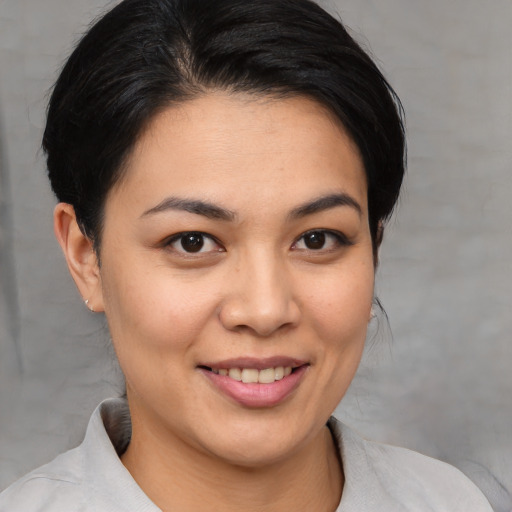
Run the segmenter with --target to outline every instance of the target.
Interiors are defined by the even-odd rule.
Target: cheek
[[[198,341],[203,337],[209,320],[216,311],[214,293],[210,286],[193,284],[176,278],[161,269],[136,275],[118,271],[109,274],[104,286],[107,296],[105,308],[113,344],[119,363],[131,392],[147,398],[153,396],[154,390],[159,390],[158,394],[163,401],[183,400],[187,389],[185,385],[187,373],[193,363]],[[192,395],[189,389],[186,396],[192,401]]]
[[[150,352],[159,352],[165,350],[185,350],[199,335],[205,324],[215,311],[216,306],[214,284],[208,281],[198,286],[197,282],[173,275],[170,271],[159,267],[150,270],[147,264],[139,266],[122,264],[110,272],[105,268],[103,283],[106,315],[108,319],[111,335],[118,353],[128,346],[132,350]],[[146,270],[138,272],[129,272],[135,268]]]
[[[306,403],[305,407],[313,417],[318,415],[317,404],[321,404],[325,419],[331,414],[345,394],[357,370],[363,352],[373,296],[374,280],[373,261],[364,259],[362,264],[342,266],[322,278],[317,277],[310,282],[308,288],[313,291],[306,296],[308,307],[303,309],[308,311],[308,324],[311,330],[310,336],[312,351],[315,355],[313,368],[317,377],[313,397]]]
[[[310,288],[314,290],[309,296],[308,300],[312,317],[316,330],[320,332],[323,339],[333,341],[338,345],[344,341],[348,343],[352,340],[357,341],[365,338],[373,298],[374,282],[373,264],[362,264],[357,268],[349,272],[333,273],[330,278],[316,283]]]

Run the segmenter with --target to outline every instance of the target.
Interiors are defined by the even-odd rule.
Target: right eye
[[[193,254],[213,252],[222,252],[225,250],[210,236],[200,232],[186,232],[182,233],[179,233],[173,236],[164,244],[179,253]]]

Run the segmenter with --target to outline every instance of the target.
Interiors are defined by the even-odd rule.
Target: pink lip
[[[227,376],[223,376],[215,373],[205,368],[198,368],[219,391],[240,404],[247,407],[254,408],[263,408],[276,406],[287,398],[299,385],[309,366],[304,364],[300,366],[278,364],[277,366],[294,366],[295,370],[288,376],[282,379],[269,384],[251,383],[245,383],[237,381]],[[261,365],[229,365],[225,366],[220,366],[217,368],[232,368],[236,367],[249,368],[256,368]],[[268,368],[273,366],[268,364],[258,369]]]

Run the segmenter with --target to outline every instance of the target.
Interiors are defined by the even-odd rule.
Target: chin
[[[278,463],[292,457],[299,452],[309,439],[315,436],[315,428],[306,429],[304,422],[288,418],[269,421],[261,417],[250,421],[234,421],[220,426],[216,429],[209,430],[207,442],[203,444],[205,449],[232,465],[248,468],[260,468]]]
[[[219,450],[218,457],[222,459],[230,465],[248,469],[257,469],[271,466],[282,462],[291,457],[298,449],[294,442],[285,442],[281,437],[274,439],[267,436],[263,439],[241,439],[238,441],[232,442],[222,450]]]

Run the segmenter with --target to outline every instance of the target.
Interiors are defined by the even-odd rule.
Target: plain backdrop
[[[467,473],[490,498],[496,511],[512,511],[512,333],[512,148],[512,1],[506,0],[331,0],[321,2],[329,11],[338,13],[359,41],[372,53],[403,101],[408,121],[409,171],[398,211],[386,230],[377,282],[377,293],[389,316],[390,329],[382,315],[372,322],[365,358],[349,392],[336,413],[367,437],[402,445],[453,463]],[[81,441],[90,413],[103,397],[121,394],[122,381],[113,356],[103,316],[90,314],[80,301],[52,233],[52,212],[55,202],[48,185],[40,147],[47,94],[60,66],[91,19],[112,3],[105,0],[0,0],[0,488]]]

